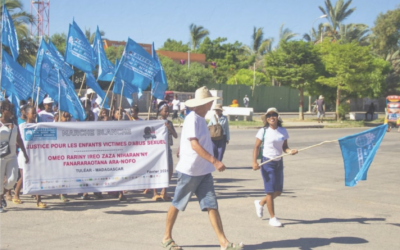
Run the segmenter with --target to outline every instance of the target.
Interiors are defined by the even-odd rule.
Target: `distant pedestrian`
[[[371,116],[371,120],[373,120],[373,118],[375,110],[375,106],[373,102],[372,101],[368,108],[367,112],[365,114],[365,119],[367,122],[368,118],[368,114],[372,115]]]
[[[214,108],[215,112],[215,114],[210,120],[208,124],[208,126],[212,125],[216,125],[218,123],[221,125],[222,129],[223,135],[222,139],[218,140],[212,140],[213,146],[214,157],[218,159],[220,161],[222,161],[226,147],[227,144],[229,144],[230,138],[229,123],[227,117],[223,115],[223,112],[222,105],[218,104],[216,104]]]
[[[174,100],[172,102],[173,111],[173,115],[172,119],[176,119],[178,118],[178,114],[180,107],[180,100],[179,102],[178,97],[175,93],[174,98]]]
[[[317,115],[318,123],[323,123],[323,118],[325,115],[325,106],[324,99],[323,95],[320,95],[318,100],[317,101],[317,111],[318,111]]]
[[[231,250],[243,248],[243,244],[233,244],[228,241],[224,233],[221,218],[218,209],[218,205],[214,188],[214,182],[211,173],[216,169],[221,172],[226,169],[225,165],[220,161],[213,157],[213,151],[211,139],[206,123],[205,116],[210,109],[214,101],[220,97],[213,97],[206,87],[202,87],[196,90],[195,97],[196,98],[186,101],[186,106],[191,107],[192,111],[186,118],[182,129],[180,147],[180,157],[176,169],[178,173],[178,182],[175,190],[175,194],[167,215],[166,228],[162,243],[162,247],[172,250],[178,250],[183,248],[176,244],[172,237],[172,230],[178,215],[179,211],[184,211],[194,192],[198,199],[202,211],[208,211],[209,218],[212,226],[218,238],[221,249],[227,249]],[[192,232],[194,237],[201,235],[197,232]]]
[[[247,95],[245,95],[245,97],[243,99],[244,106],[247,108],[249,103],[249,99]]]
[[[282,152],[293,155],[299,152],[295,149],[290,149],[287,141],[289,136],[285,128],[282,127],[282,122],[278,119],[279,114],[277,108],[269,108],[265,114],[265,118],[264,127],[259,130],[256,136],[256,141],[253,153],[253,170],[257,170],[261,168],[261,173],[263,178],[265,191],[266,195],[263,199],[254,201],[257,216],[261,218],[263,217],[263,212],[264,206],[266,203],[270,216],[269,224],[272,226],[277,227],[283,226],[275,216],[274,199],[282,194],[283,187],[283,162],[282,158],[271,161],[265,164],[260,167],[257,161],[257,158],[262,148],[262,162],[264,162],[282,155]]]
[[[54,113],[52,107],[54,102],[52,98],[48,97],[43,100],[43,102],[44,110],[41,110],[38,114],[38,122],[53,122],[54,120]]]

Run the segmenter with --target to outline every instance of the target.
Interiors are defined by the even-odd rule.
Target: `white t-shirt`
[[[96,121],[97,121],[99,113],[100,113],[100,108],[98,107],[94,108],[93,108],[92,112],[93,112],[95,120]]]
[[[205,118],[198,115],[194,112],[192,112],[185,118],[181,134],[180,149],[180,156],[179,161],[176,167],[176,170],[182,173],[192,176],[199,176],[208,174],[216,170],[213,164],[201,157],[192,149],[191,144],[190,138],[197,138],[199,143],[209,154],[213,155],[213,148],[211,139]]]
[[[54,112],[48,112],[44,110],[43,110],[38,113],[39,119],[38,123],[39,122],[53,122],[54,120]]]
[[[173,110],[179,110],[180,105],[180,101],[178,99],[174,99],[172,102],[173,108]]]
[[[264,141],[263,152],[263,156],[271,159],[277,157],[281,155],[283,151],[282,148],[284,141],[288,139],[290,137],[289,136],[286,129],[282,127],[278,127],[277,129],[273,129],[269,127],[268,127],[265,132]],[[256,135],[256,139],[257,138],[262,141],[263,136],[264,132],[264,128],[261,128]],[[281,159],[277,159],[274,161],[278,161]]]
[[[180,105],[180,110],[185,110],[186,108],[185,102],[181,102]]]

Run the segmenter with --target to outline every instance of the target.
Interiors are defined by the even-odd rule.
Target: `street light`
[[[322,15],[314,20],[312,24],[312,28],[313,30],[313,26],[315,22],[319,19],[325,18],[328,16],[325,14],[323,15]],[[309,96],[309,103],[308,112],[306,113],[311,113],[311,96]],[[320,42],[322,43],[322,37],[323,33],[321,29],[321,38]]]

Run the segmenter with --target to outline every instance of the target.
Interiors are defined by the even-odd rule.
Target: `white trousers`
[[[0,194],[4,194],[3,193],[4,188],[8,190],[13,188],[14,184],[17,182],[18,176],[18,165],[17,158],[18,157],[14,156],[12,157],[8,157],[0,159],[0,178],[5,181],[0,181]]]

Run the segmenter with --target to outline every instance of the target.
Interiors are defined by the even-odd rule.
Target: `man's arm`
[[[222,162],[217,160],[214,156],[208,153],[199,143],[197,138],[191,138],[190,140],[192,149],[201,157],[213,164],[216,169],[220,172],[224,171],[226,168],[226,167]]]

